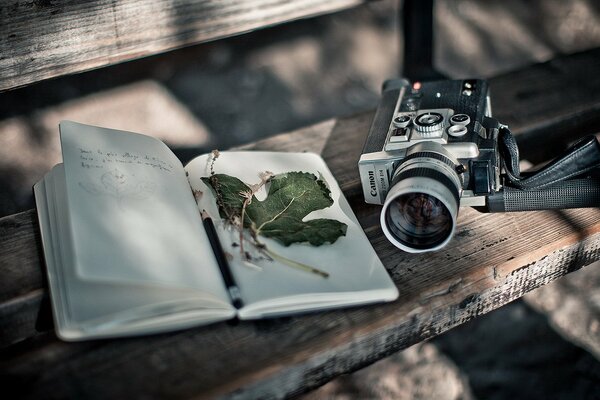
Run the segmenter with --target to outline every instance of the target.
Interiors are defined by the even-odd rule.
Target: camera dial
[[[404,128],[411,124],[411,117],[408,115],[399,115],[393,119],[393,125],[398,128]]]
[[[453,137],[460,137],[464,136],[467,132],[467,127],[464,125],[451,125],[447,130],[448,134]]]
[[[468,115],[464,114],[454,114],[450,119],[450,123],[453,125],[461,125],[465,126],[469,124],[470,122],[470,118]]]
[[[434,112],[428,112],[419,115],[415,118],[414,123],[417,131],[424,133],[434,132],[440,130],[443,124],[444,117],[440,113]]]

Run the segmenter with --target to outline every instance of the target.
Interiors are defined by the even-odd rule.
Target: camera
[[[492,118],[488,84],[484,79],[450,80],[411,83],[405,79],[394,79],[384,82],[381,101],[378,107],[358,163],[359,173],[365,201],[372,204],[383,205],[380,218],[382,231],[397,248],[414,253],[441,249],[450,241],[455,230],[459,206],[472,206],[484,211],[517,211],[556,208],[591,207],[600,205],[600,184],[597,178],[586,176],[580,179],[570,179],[600,168],[600,144],[592,137],[579,142],[564,156],[550,163],[538,174],[520,174],[518,163],[518,147],[508,128]]]

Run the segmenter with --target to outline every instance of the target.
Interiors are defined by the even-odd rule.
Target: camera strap
[[[523,190],[543,188],[576,176],[582,175],[600,168],[600,143],[591,135],[582,138],[560,155],[538,171],[530,175],[522,176],[519,167],[519,150],[515,139],[507,126],[502,125],[499,130],[499,149],[503,162],[509,186]]]

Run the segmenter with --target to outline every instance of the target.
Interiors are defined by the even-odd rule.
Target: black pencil
[[[201,214],[202,220],[211,246],[215,255],[217,262],[222,274],[228,292],[231,298],[233,306],[238,309],[244,306],[243,304],[240,291],[234,279],[224,252],[220,242],[215,228],[211,218],[204,209]]]

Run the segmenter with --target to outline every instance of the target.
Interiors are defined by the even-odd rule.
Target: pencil
[[[232,304],[238,309],[243,307],[243,303],[241,298],[241,294],[239,288],[235,282],[228,262],[218,237],[215,227],[211,218],[207,212],[204,209],[201,213],[202,220],[212,249],[214,253],[220,270],[224,279],[225,285],[232,301]]]

